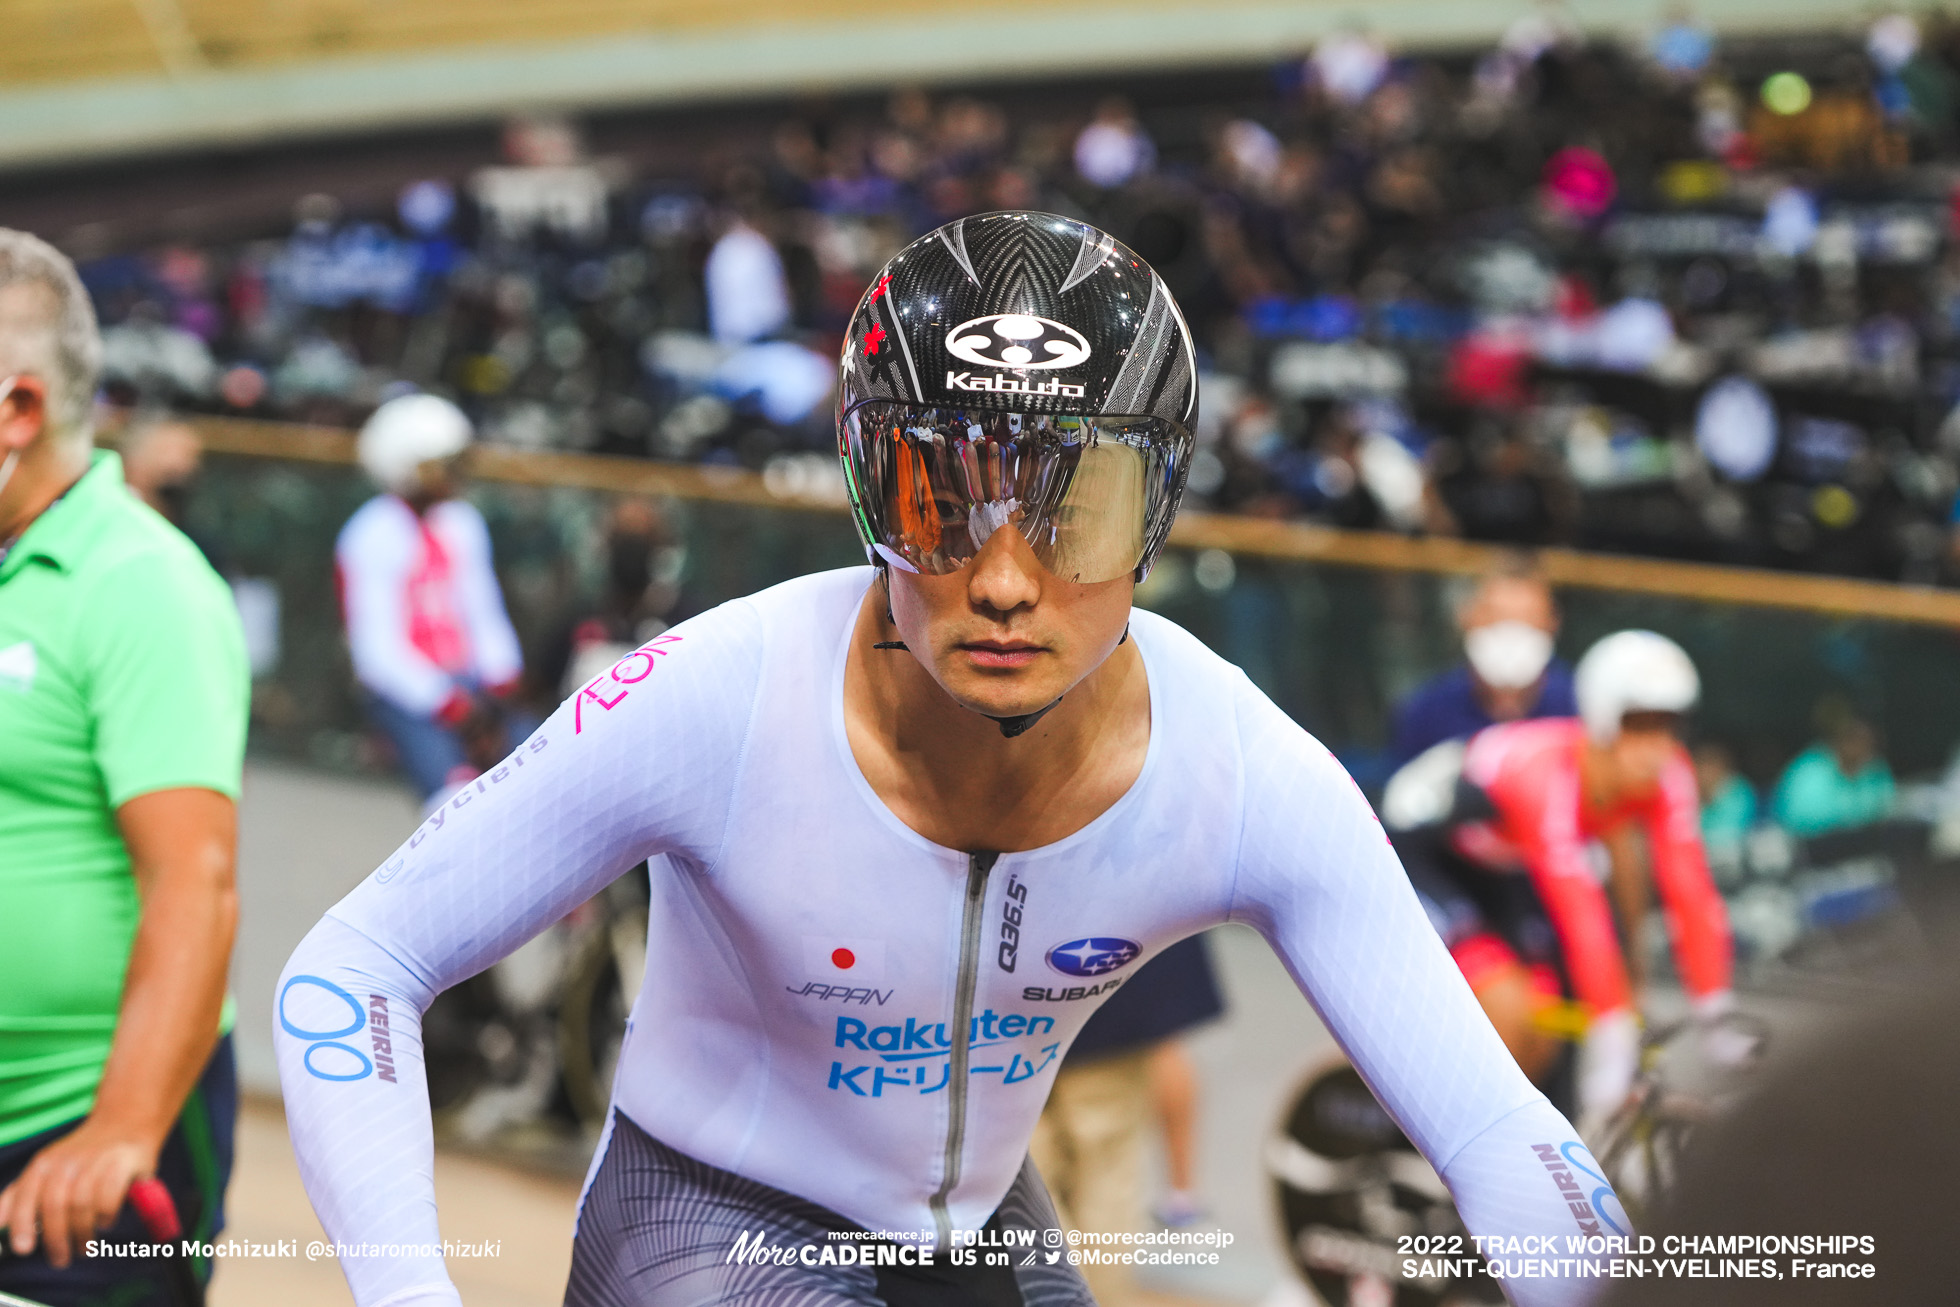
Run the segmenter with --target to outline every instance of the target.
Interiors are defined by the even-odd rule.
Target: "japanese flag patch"
[[[865,937],[803,935],[804,978],[820,980],[832,984],[858,987],[883,985],[885,977],[885,940]]]

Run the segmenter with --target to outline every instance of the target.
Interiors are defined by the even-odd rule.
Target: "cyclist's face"
[[[417,498],[431,502],[453,497],[461,488],[466,455],[458,455],[447,458],[427,460],[417,466]]]
[[[1658,788],[1663,772],[1679,748],[1678,738],[1671,724],[1643,722],[1630,717],[1618,737],[1606,750],[1612,761],[1616,787],[1623,795],[1636,796],[1649,794]]]
[[[889,569],[892,612],[901,637],[944,690],[965,707],[997,717],[1029,713],[1050,704],[1102,664],[1119,643],[1131,615],[1132,576],[1090,584],[1060,581],[1043,567],[1018,529],[999,529],[965,567],[941,577]]]

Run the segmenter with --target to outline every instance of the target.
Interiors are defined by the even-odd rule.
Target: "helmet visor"
[[[1059,579],[1089,584],[1132,573],[1161,546],[1175,510],[1192,443],[1181,425],[1152,416],[1080,416],[921,406],[874,399],[850,409],[840,427],[841,451],[860,530],[881,559],[904,570],[938,575],[959,570],[978,553],[995,530],[1010,524],[1019,530],[1043,566]]]

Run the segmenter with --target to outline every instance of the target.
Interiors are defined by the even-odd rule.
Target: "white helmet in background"
[[[1599,744],[1609,744],[1619,736],[1625,714],[1632,712],[1686,713],[1699,699],[1699,678],[1692,660],[1678,644],[1663,636],[1647,630],[1626,630],[1605,637],[1592,646],[1580,660],[1575,674],[1575,690],[1580,714],[1590,737]]]
[[[417,486],[417,469],[425,462],[452,458],[465,450],[473,440],[472,426],[465,414],[450,401],[431,394],[411,394],[392,399],[378,407],[361,429],[358,440],[358,459],[369,476],[385,489],[397,494],[411,493]]]

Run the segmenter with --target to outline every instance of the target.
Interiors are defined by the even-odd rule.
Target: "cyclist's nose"
[[[970,601],[1000,613],[1006,613],[1039,600],[1046,573],[1031,547],[1016,525],[1008,524],[994,531],[966,569],[968,582],[967,590]]]

